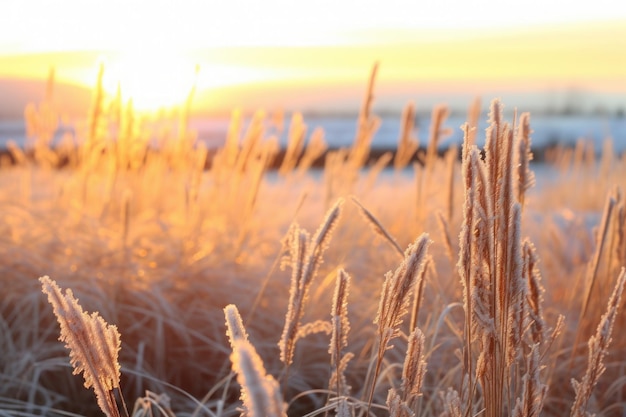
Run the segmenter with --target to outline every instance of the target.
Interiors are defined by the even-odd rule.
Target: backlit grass
[[[431,136],[420,153],[410,133],[412,107],[407,107],[397,153],[369,161],[371,140],[379,123],[371,108],[374,71],[356,126],[354,147],[326,152],[324,169],[314,171],[310,165],[328,148],[320,131],[304,142],[311,129],[295,114],[289,144],[280,162],[277,141],[266,134],[264,113],[258,112],[245,132],[237,115],[222,149],[207,150],[186,127],[186,108],[154,132],[130,106],[96,88],[88,120],[58,144],[50,143],[57,116],[51,99],[26,111],[31,139],[25,148],[11,147],[11,163],[5,158],[0,171],[0,261],[2,288],[0,311],[0,411],[5,415],[97,415],[104,393],[96,397],[72,371],[67,350],[59,340],[59,326],[37,279],[47,275],[62,288],[70,288],[84,310],[97,313],[121,334],[119,390],[113,382],[105,399],[110,415],[112,403],[134,415],[227,416],[262,415],[492,416],[623,415],[626,409],[626,362],[625,311],[620,299],[626,261],[626,159],[606,149],[598,160],[583,146],[553,152],[551,175],[538,175],[534,188],[527,144],[533,119],[524,114],[513,123],[503,120],[501,102],[492,102],[488,131],[477,133],[475,110],[468,119],[465,144],[439,157],[436,145],[445,128],[446,107],[434,109]],[[87,354],[102,345],[97,337],[80,352],[69,342],[79,334],[62,324],[62,335],[84,367],[103,360]],[[73,321],[90,324],[91,315],[73,312]],[[472,145],[476,135],[487,135],[484,150]],[[56,315],[63,317],[61,302],[57,300]],[[105,373],[102,363],[91,369]]]

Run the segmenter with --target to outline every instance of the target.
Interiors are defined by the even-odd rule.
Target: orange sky
[[[215,109],[232,106],[266,106],[305,107],[351,96],[358,101],[372,63],[380,60],[377,95],[401,98],[423,94],[452,93],[476,94],[495,91],[585,90],[626,94],[626,2],[603,0],[588,3],[529,0],[524,3],[486,0],[471,2],[447,0],[435,3],[393,0],[383,3],[325,1],[297,3],[280,0],[214,2],[189,0],[177,2],[60,0],[56,2],[40,0],[7,0],[0,7],[0,78],[45,78],[51,65],[56,67],[56,80],[90,86],[95,82],[97,62],[105,62],[106,88],[113,92],[119,81],[126,96],[132,96],[140,108],[180,102],[195,80],[204,94],[199,94],[200,105]],[[196,63],[201,71],[195,75]]]

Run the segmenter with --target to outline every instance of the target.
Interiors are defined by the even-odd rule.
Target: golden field
[[[532,119],[527,113],[505,122],[500,101],[492,101],[487,132],[477,131],[478,106],[468,114],[464,144],[441,155],[436,151],[448,111],[443,105],[432,110],[431,138],[421,146],[412,136],[413,108],[407,105],[397,149],[372,161],[370,145],[379,121],[372,111],[374,72],[362,104],[353,147],[329,151],[321,131],[311,134],[300,114],[293,115],[287,148],[281,154],[276,139],[266,135],[267,116],[260,111],[245,131],[236,113],[223,148],[209,151],[186,126],[192,95],[175,117],[162,121],[154,132],[131,106],[95,87],[87,121],[53,147],[50,142],[59,120],[51,96],[25,110],[30,139],[24,148],[13,145],[1,161],[0,179],[2,296],[0,307],[0,415],[50,415],[277,416],[501,416],[624,415],[626,411],[626,312],[621,296],[626,278],[626,156],[613,153],[608,143],[599,158],[582,142],[574,149],[555,149],[548,156],[552,174],[533,177],[530,146]],[[483,149],[475,147],[477,135],[486,138]],[[312,166],[323,157],[323,168]]]

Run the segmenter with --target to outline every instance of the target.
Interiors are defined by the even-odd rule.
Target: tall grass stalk
[[[605,204],[596,241],[596,248],[592,260],[588,265],[584,281],[585,287],[583,298],[583,303],[580,309],[579,323],[585,323],[585,319],[590,305],[592,295],[598,279],[598,271],[600,267],[600,262],[602,258],[610,227],[613,211],[616,205],[616,201],[614,195],[608,195]],[[572,352],[573,357],[581,340],[586,336],[586,330],[584,325],[578,327],[576,338]]]
[[[595,333],[589,340],[588,347],[589,348],[587,369],[583,378],[579,381],[572,379],[572,384],[576,393],[576,397],[572,405],[570,415],[573,417],[583,417],[589,415],[587,410],[590,397],[591,399],[592,392],[600,377],[606,370],[604,359],[611,341],[614,324],[617,317],[626,280],[626,269],[623,268],[618,278],[608,303],[606,312],[602,317]]]
[[[403,169],[412,159],[419,147],[419,142],[414,135],[415,105],[411,102],[405,106],[402,114],[401,131],[398,141],[398,145],[393,163],[395,169],[398,170]]]
[[[527,148],[518,144],[528,141],[528,126],[518,129],[516,138],[512,128],[502,120],[502,105],[497,100],[492,103],[483,161],[477,148],[470,144],[469,125],[464,127],[466,140],[463,153],[463,173],[465,185],[464,220],[460,236],[460,252],[458,268],[464,290],[465,326],[464,368],[469,377],[469,394],[463,415],[468,416],[474,413],[476,382],[480,383],[486,416],[500,416],[511,408],[520,385],[537,392],[542,383],[535,381],[532,387],[519,381],[514,369],[524,355],[526,333],[530,326],[535,333],[534,339],[544,340],[539,333],[544,325],[541,315],[540,286],[536,266],[537,261],[531,243],[523,243],[521,235],[521,205],[518,199],[528,187],[530,175],[523,170],[515,175],[516,161],[520,161],[519,152],[527,152]],[[527,368],[538,367],[532,356],[527,356]],[[472,359],[475,341],[480,352],[475,361]],[[537,401],[538,395],[527,392],[524,401],[530,401],[529,394]],[[537,378],[536,372],[526,378]],[[539,413],[540,407],[532,412]]]
[[[356,197],[352,196],[351,199],[357,206],[365,219],[375,233],[381,237],[390,244],[391,248],[392,246],[400,256],[404,257],[404,252],[401,248],[397,242],[375,216],[366,208],[362,204]]]
[[[245,411],[245,415],[251,417],[286,417],[286,406],[281,396],[278,383],[272,376],[267,374],[261,359],[252,345],[244,339],[237,338],[234,340],[233,351],[231,359],[233,369],[237,374],[237,380],[241,387],[241,397]]]
[[[350,150],[348,157],[349,166],[353,169],[358,169],[364,165],[370,153],[371,142],[380,122],[378,118],[372,115],[372,107],[374,99],[374,88],[379,64],[377,61],[372,67],[369,78],[367,89],[362,102],[358,120],[357,131],[354,143]]]
[[[304,149],[307,126],[304,124],[302,115],[299,113],[294,113],[290,124],[289,133],[289,139],[287,143],[287,148],[285,152],[284,158],[278,172],[283,175],[288,175],[296,167]]]
[[[282,334],[278,344],[280,349],[280,358],[287,369],[292,362],[296,343],[300,335],[302,320],[310,286],[322,261],[323,254],[328,246],[333,231],[337,224],[343,203],[341,198],[328,212],[325,219],[314,235],[309,240],[309,234],[294,223],[289,238],[289,250],[284,262],[290,266],[292,271],[289,302]]]
[[[40,280],[42,287],[42,291],[46,294],[61,328],[60,340],[64,342],[70,351],[70,362],[74,369],[74,374],[83,373],[85,388],[93,388],[95,393],[98,404],[103,413],[110,417],[128,416],[123,399],[120,394],[122,415],[113,390],[119,391],[120,385],[120,366],[118,360],[118,354],[120,347],[120,335],[115,326],[107,324],[98,313],[87,314],[82,309],[77,300],[69,288],[64,295],[54,280],[44,275]]]
[[[350,390],[345,378],[345,368],[352,355],[343,355],[343,349],[347,347],[348,343],[348,335],[350,328],[347,299],[349,292],[351,278],[343,269],[339,269],[337,276],[331,311],[331,336],[329,350],[331,357],[331,363],[332,373],[329,385],[330,390],[334,387],[337,397],[348,395]]]
[[[409,246],[405,252],[405,258],[395,272],[386,274],[381,293],[378,311],[374,322],[377,326],[376,337],[377,346],[374,361],[374,370],[369,380],[368,413],[372,402],[385,351],[392,348],[389,342],[400,335],[400,327],[407,312],[411,301],[410,296],[416,285],[416,281],[424,267],[430,240],[428,234],[422,234],[414,243]]]
[[[402,372],[402,381],[399,391],[393,388],[390,389],[387,402],[390,409],[390,416],[399,417],[408,417],[417,414],[417,404],[421,394],[422,385],[426,371],[426,362],[424,358],[424,334],[416,327],[410,334],[408,338],[408,345]]]

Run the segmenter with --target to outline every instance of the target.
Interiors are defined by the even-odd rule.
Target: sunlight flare
[[[101,59],[105,66],[105,76],[103,80],[105,90],[112,95],[116,94],[119,85],[124,100],[132,99],[134,107],[139,110],[150,111],[182,105],[191,89],[196,81],[198,68],[189,58],[182,54],[172,51],[140,50],[133,50],[111,57],[103,56]]]

